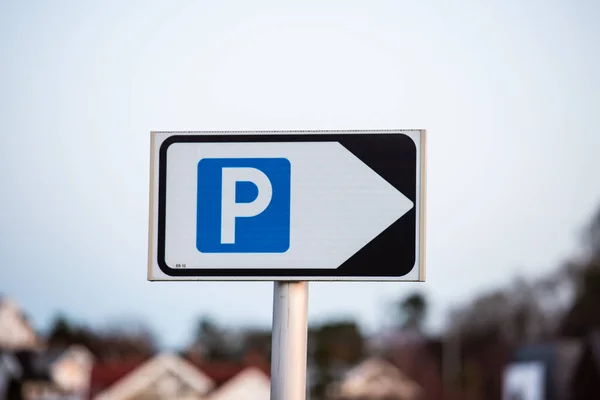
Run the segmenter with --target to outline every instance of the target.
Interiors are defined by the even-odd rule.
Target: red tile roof
[[[148,360],[144,359],[129,359],[131,360],[126,360],[102,363],[95,363],[92,369],[90,383],[90,398],[94,398],[97,394],[111,386]]]
[[[93,367],[91,375],[90,390],[90,398],[94,398],[97,394],[111,386],[147,361],[147,359],[135,359],[101,363],[96,363]],[[270,378],[270,366],[266,363],[247,363],[227,361],[216,361],[197,363],[186,360],[196,367],[200,371],[214,381],[216,387],[221,386],[248,367],[256,367]]]

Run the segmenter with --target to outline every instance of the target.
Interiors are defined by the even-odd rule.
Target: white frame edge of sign
[[[427,145],[427,129],[366,129],[364,130],[293,130],[203,131],[150,131],[149,210],[148,251],[147,280],[155,282],[186,281],[293,281],[352,282],[426,282],[426,209],[427,175],[426,149]],[[418,136],[417,148],[418,162],[417,168],[418,184],[417,193],[418,199],[416,203],[417,211],[416,233],[418,249],[414,249],[417,260],[411,271],[404,276],[396,277],[354,277],[332,276],[302,276],[298,277],[288,276],[208,276],[169,276],[159,269],[157,259],[157,242],[158,192],[158,172],[157,165],[160,146],[169,136],[182,135],[275,135],[299,135],[338,134],[342,135],[357,134],[404,134],[415,140],[414,135]],[[411,278],[407,275],[418,275]]]

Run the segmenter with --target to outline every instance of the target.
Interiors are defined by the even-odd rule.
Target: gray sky
[[[517,273],[531,278],[551,270],[577,249],[579,232],[600,201],[600,137],[598,133],[600,94],[600,3],[596,1],[296,1],[69,1],[3,1],[0,5],[0,119],[1,123],[0,177],[3,187],[0,203],[0,290],[16,300],[41,328],[60,310],[81,321],[97,325],[129,314],[147,320],[168,345],[186,344],[194,318],[207,312],[225,324],[271,324],[272,283],[154,283],[146,282],[150,130],[356,129],[423,128],[428,130],[427,276],[425,284],[321,283],[310,285],[310,317],[313,322],[329,316],[354,316],[368,329],[375,329],[383,319],[384,305],[416,288],[426,291],[433,307],[429,325],[435,330],[443,325],[447,307],[467,301],[478,293],[509,282]]]

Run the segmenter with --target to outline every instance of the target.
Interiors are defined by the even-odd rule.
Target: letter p
[[[222,168],[222,192],[221,215],[221,244],[231,244],[235,243],[235,234],[236,218],[243,217],[253,217],[259,215],[267,208],[271,201],[272,197],[272,186],[270,180],[263,172],[255,168],[247,167],[227,168]],[[237,196],[238,182],[249,182],[255,185],[258,191],[256,198],[249,202],[237,202]]]

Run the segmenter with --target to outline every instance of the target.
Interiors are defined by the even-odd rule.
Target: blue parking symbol
[[[199,251],[205,253],[284,253],[290,248],[290,219],[291,165],[287,158],[206,158],[198,161],[197,208],[197,225],[196,246]]]

